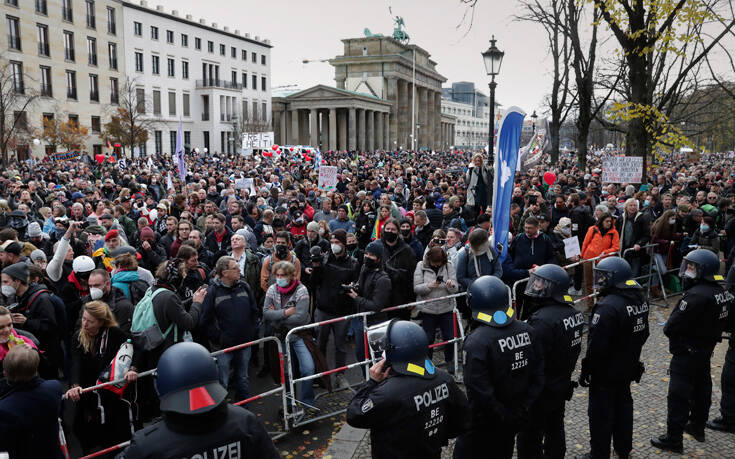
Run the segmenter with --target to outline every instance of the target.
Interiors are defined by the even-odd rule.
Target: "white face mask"
[[[104,295],[104,294],[103,290],[95,287],[90,287],[89,292],[90,290],[90,296],[92,300],[97,300],[101,299]]]
[[[318,234],[323,237],[325,233],[325,230],[322,228],[318,230]]]
[[[669,224],[673,225],[674,224],[676,223],[676,219],[669,219]]]
[[[331,248],[332,252],[336,255],[340,254],[342,251],[343,250],[341,245],[339,244],[333,244],[335,243],[331,244]]]
[[[6,297],[8,297],[12,296],[16,293],[16,289],[14,286],[10,285],[2,285],[0,289],[2,294]]]
[[[685,277],[692,278],[696,278],[697,276],[696,270],[691,270],[687,269],[684,274]]]

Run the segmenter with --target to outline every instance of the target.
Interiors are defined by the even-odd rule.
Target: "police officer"
[[[446,445],[449,438],[454,438],[465,429],[465,416],[468,406],[466,397],[448,373],[434,366],[428,356],[428,341],[425,333],[419,325],[411,322],[394,319],[388,325],[385,337],[385,358],[370,368],[370,379],[362,385],[351,401],[347,410],[347,423],[354,427],[371,429],[372,458],[440,458],[442,446]]]
[[[735,312],[734,305],[731,304],[725,331],[729,332],[729,344],[724,363],[721,376],[722,396],[720,404],[720,416],[712,420],[707,422],[706,427],[715,430],[726,432],[735,433],[735,343],[733,335],[735,335]],[[735,265],[728,271],[726,287],[730,293],[735,292]]]
[[[532,311],[527,323],[533,327],[536,339],[542,349],[544,365],[544,388],[536,403],[531,406],[529,424],[518,435],[518,459],[553,458],[563,458],[566,450],[564,426],[565,401],[570,399],[577,382],[572,382],[571,377],[581,350],[584,316],[575,309],[572,297],[566,294],[571,282],[566,270],[557,265],[545,264],[532,271],[524,293],[529,298]]]
[[[684,294],[664,326],[664,333],[669,339],[669,349],[672,355],[670,366],[670,379],[667,400],[667,433],[651,440],[651,444],[659,448],[679,453],[683,452],[682,433],[687,432],[700,442],[705,440],[704,430],[711,403],[712,388],[710,359],[715,346],[720,340],[734,296],[719,283],[725,279],[719,272],[720,266],[719,257],[709,250],[699,249],[691,252],[683,259],[680,272]]]
[[[464,341],[464,377],[471,410],[471,425],[469,431],[458,439],[454,452],[454,459],[475,458],[512,458],[515,436],[527,423],[530,409],[543,388],[543,367],[533,327],[516,319],[516,313],[509,301],[509,288],[495,276],[482,276],[475,280],[468,290],[468,300],[472,313],[472,317],[479,325]]]
[[[192,342],[181,342],[167,349],[160,357],[155,384],[159,397],[163,419],[135,433],[128,448],[117,457],[126,459],[155,457],[160,458],[216,457],[235,458],[255,457],[276,459],[280,457],[266,431],[254,415],[245,409],[226,403],[227,390],[219,383],[217,364],[204,347]]]
[[[582,361],[579,383],[584,387],[589,387],[589,415],[591,452],[577,457],[597,459],[610,457],[610,443],[612,437],[614,449],[619,458],[628,458],[632,449],[633,403],[630,387],[632,381],[639,382],[644,370],[643,364],[640,360],[641,350],[649,335],[648,316],[649,307],[643,296],[641,286],[634,280],[631,268],[627,261],[619,257],[611,257],[601,260],[593,270],[595,286],[603,297],[592,310],[586,354]]]

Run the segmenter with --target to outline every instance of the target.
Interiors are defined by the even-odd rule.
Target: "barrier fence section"
[[[269,432],[274,440],[283,436],[287,433],[286,414],[286,390],[284,368],[284,361],[281,343],[277,337],[269,336],[234,346],[211,353],[212,357],[240,350],[267,342],[274,342],[278,346],[278,350],[280,370],[280,385],[275,388],[259,394],[250,397],[244,400],[233,403],[235,405],[243,405],[262,398],[279,393],[281,393],[282,403],[284,411],[284,422],[285,430],[281,432]],[[81,459],[88,459],[101,456],[110,453],[121,450],[130,445],[130,440],[101,450],[82,457]],[[99,384],[82,389],[81,393],[86,393],[117,384],[123,383],[127,380],[121,379]],[[138,378],[153,375],[157,372],[155,368],[138,374]],[[63,436],[63,431],[60,424],[60,440]],[[62,398],[66,398],[65,394]]]
[[[376,312],[368,311],[322,321],[293,328],[287,333],[284,343],[286,350],[286,366],[289,370],[287,376],[289,390],[291,401],[290,406],[294,408],[292,412],[284,415],[285,418],[292,419],[291,427],[296,427],[315,422],[345,412],[346,408],[341,409],[304,420],[300,419],[301,410],[296,408],[297,404],[307,405],[295,399],[295,384],[347,371],[352,368],[365,366],[365,380],[369,379],[369,368],[373,361],[370,355],[369,344],[367,340],[367,321],[369,316],[410,308],[424,304],[460,297],[467,294],[463,292],[438,298],[433,298],[391,307]],[[356,362],[315,374],[293,379],[294,360],[290,344],[294,335],[301,331],[313,329],[326,325],[354,319],[359,317],[363,322],[364,360]],[[458,369],[459,344],[464,338],[464,329],[460,320],[461,316],[455,306],[453,313],[453,327],[454,335],[452,339],[432,344],[430,348],[434,348],[454,344],[454,359],[455,375],[459,374]],[[287,422],[286,429],[290,426]]]
[[[658,279],[662,294],[664,303],[667,303],[668,297],[663,281],[663,276],[678,271],[678,268],[666,269],[665,262],[663,267],[659,267],[657,259],[652,250],[660,244],[646,244],[648,245],[641,246],[639,250],[645,250],[645,252],[649,257],[649,266],[648,273],[634,278],[636,281],[647,280],[646,291],[646,298],[651,298],[651,290],[652,284],[651,280],[655,275]],[[671,256],[675,241],[670,241],[667,258]],[[623,258],[625,258],[630,252],[636,250],[633,248],[628,248],[623,251]],[[656,266],[654,270],[654,262]],[[650,299],[648,303],[652,303]]]

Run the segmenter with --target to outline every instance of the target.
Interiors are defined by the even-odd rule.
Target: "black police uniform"
[[[664,326],[664,333],[669,339],[669,349],[672,355],[670,366],[670,379],[667,400],[668,409],[667,420],[667,433],[672,440],[681,441],[686,423],[690,421],[694,432],[699,433],[703,432],[710,408],[712,389],[710,359],[715,346],[720,340],[734,296],[716,281],[700,280],[697,284],[686,291]],[[721,280],[723,276],[714,276]]]
[[[347,410],[347,423],[352,426],[371,430],[372,457],[389,459],[402,458],[441,458],[441,447],[447,444],[448,438],[453,438],[464,431],[468,406],[467,399],[449,374],[442,370],[434,368],[435,374],[431,379],[403,375],[392,370],[388,378],[379,383],[371,379],[364,383],[352,400]]]
[[[721,424],[728,427],[730,431],[735,432],[735,304],[731,304],[727,324],[725,330],[730,333],[729,344],[725,357],[721,378],[722,397],[720,402]]]
[[[472,424],[468,433],[461,436],[455,445],[454,458],[512,458],[516,433],[527,423],[529,409],[542,390],[544,381],[542,356],[532,326],[513,319],[509,324],[501,328],[484,325],[479,326],[466,338],[464,346],[464,375],[468,398],[470,402]]]
[[[531,458],[563,458],[566,450],[564,424],[565,402],[570,399],[576,383],[572,383],[571,376],[580,353],[584,323],[584,316],[574,308],[570,296],[568,304],[552,299],[546,299],[540,308],[528,319],[528,324],[532,326],[543,355],[545,381],[543,390],[536,402],[531,408],[529,425],[518,435],[518,459]]]
[[[638,287],[629,289],[616,288],[613,293],[606,295],[593,309],[589,329],[587,351],[582,363],[582,373],[589,376],[589,401],[588,410],[591,439],[591,455],[593,459],[610,457],[610,441],[612,436],[614,450],[622,457],[627,457],[632,449],[633,403],[630,387],[631,381],[639,381],[643,371],[640,359],[641,350],[649,335],[648,317],[649,307]],[[629,280],[631,287],[637,287],[635,281]]]
[[[242,408],[223,402],[210,412],[194,415],[185,415],[173,413],[164,413],[164,419],[136,432],[132,439],[131,444],[126,450],[117,456],[118,459],[157,458],[169,458],[174,459],[203,457],[232,459],[249,457],[276,459],[280,457],[269,436],[254,414]]]

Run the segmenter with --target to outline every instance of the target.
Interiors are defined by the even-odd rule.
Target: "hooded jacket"
[[[207,294],[202,305],[202,313],[200,322],[206,336],[214,348],[228,347],[247,342],[255,339],[261,314],[257,305],[256,299],[249,285],[240,279],[231,286],[225,285],[218,277],[207,290]]]

